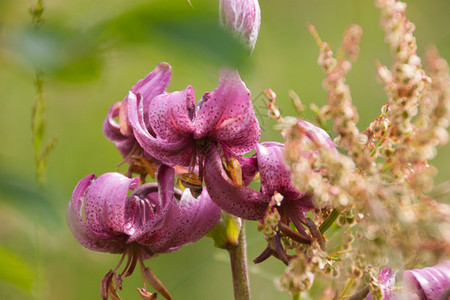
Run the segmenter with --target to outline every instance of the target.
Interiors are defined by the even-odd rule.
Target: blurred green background
[[[99,299],[99,281],[119,260],[121,256],[89,251],[77,243],[65,224],[65,210],[74,187],[81,178],[91,173],[99,174],[117,170],[122,159],[112,143],[102,135],[102,123],[110,106],[124,97],[131,86],[154,68],[161,61],[169,62],[173,68],[173,77],[168,91],[180,90],[192,83],[198,99],[205,91],[212,91],[218,83],[220,66],[236,67],[252,93],[254,104],[262,129],[262,140],[281,140],[279,133],[272,128],[274,123],[267,117],[262,92],[271,87],[278,95],[278,103],[284,115],[295,115],[295,110],[289,100],[288,91],[293,88],[305,104],[313,102],[319,105],[326,103],[326,93],[321,89],[322,73],[316,64],[318,49],[306,27],[306,21],[315,25],[322,38],[337,50],[346,26],[351,23],[360,24],[364,30],[360,55],[348,77],[354,102],[360,114],[359,128],[363,129],[379,114],[380,108],[386,101],[382,86],[375,81],[375,59],[388,66],[391,61],[388,45],[384,43],[384,34],[378,26],[379,13],[372,1],[352,0],[261,0],[262,24],[255,50],[250,56],[236,40],[218,26],[218,1],[192,0],[193,8],[184,0],[81,0],[73,1],[45,0],[45,25],[37,32],[33,31],[28,10],[35,2],[31,0],[0,0],[0,144],[0,299]],[[233,299],[231,275],[226,252],[214,248],[212,240],[204,238],[197,243],[187,246],[172,254],[162,255],[147,262],[176,299]],[[446,60],[450,59],[450,2],[446,0],[408,1],[407,16],[417,25],[416,34],[420,56],[428,45],[435,44]],[[44,72],[44,95],[47,105],[45,142],[57,134],[58,141],[48,160],[45,185],[41,186],[36,183],[31,136],[31,110],[36,97],[33,81],[36,66]],[[271,259],[260,265],[250,263],[252,299],[291,299],[276,288],[275,282],[285,269],[279,261]],[[265,247],[266,242],[256,230],[257,222],[247,222],[249,260],[253,260]],[[437,184],[450,178],[449,158],[450,146],[439,148],[438,157],[431,162],[439,167]],[[139,273],[135,274],[124,281],[123,299],[140,299],[135,288],[142,285]]]

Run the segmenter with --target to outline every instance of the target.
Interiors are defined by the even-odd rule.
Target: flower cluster
[[[130,166],[126,176],[116,173],[108,173],[98,177],[90,175],[80,181],[73,194],[67,213],[68,224],[75,236],[81,244],[92,250],[115,253],[121,253],[129,259],[121,274],[115,273],[122,262],[106,275],[102,283],[102,295],[105,299],[110,295],[117,297],[117,288],[122,288],[122,279],[133,271],[135,265],[139,260],[144,278],[166,297],[170,299],[170,294],[159,284],[153,284],[143,260],[158,254],[173,251],[184,245],[195,241],[212,229],[219,219],[220,211],[218,207],[229,213],[242,218],[267,222],[269,216],[279,213],[280,219],[272,224],[273,234],[268,240],[268,247],[254,262],[260,262],[273,255],[288,265],[290,258],[282,244],[282,240],[309,245],[315,240],[324,248],[323,238],[316,225],[305,213],[314,208],[311,196],[298,191],[292,184],[289,172],[283,162],[283,144],[271,142],[259,144],[260,128],[252,107],[250,93],[236,71],[222,70],[218,87],[214,91],[205,93],[196,104],[193,87],[189,86],[184,90],[169,93],[165,92],[171,77],[171,67],[166,63],[160,63],[153,71],[135,85],[121,102],[114,104],[109,111],[103,127],[106,137],[115,143],[116,147]],[[324,131],[303,120],[309,130],[308,137],[320,140],[327,147],[336,151],[331,140]],[[132,173],[139,174],[143,182],[147,174],[153,176],[156,169],[157,183],[146,183],[139,186],[140,178],[130,178]],[[261,192],[247,187],[258,171],[260,175]],[[241,156],[255,148],[257,154],[249,158]],[[172,186],[176,172],[178,177],[179,189]],[[304,152],[304,156],[311,157],[312,153]],[[273,206],[272,198],[279,202]],[[147,291],[143,289],[140,294],[146,295]],[[290,222],[294,225],[295,230],[289,227]],[[129,190],[134,191],[127,197]]]
[[[218,88],[203,94],[198,102],[191,85],[182,91],[166,92],[172,75],[170,64],[161,63],[134,86],[123,100],[112,105],[103,126],[104,135],[114,143],[129,167],[126,174],[109,173],[96,177],[91,174],[80,181],[74,191],[67,210],[67,223],[80,244],[91,250],[123,254],[119,264],[105,275],[101,283],[101,298],[121,299],[116,291],[122,288],[123,278],[131,274],[139,261],[145,288],[137,289],[144,299],[155,299],[157,294],[147,291],[146,282],[167,299],[173,297],[145,264],[144,260],[159,254],[172,252],[185,245],[196,241],[209,232],[218,247],[226,248],[238,243],[237,236],[227,241],[223,232],[232,222],[239,232],[241,219],[258,221],[258,229],[267,241],[267,247],[252,261],[259,264],[272,256],[288,266],[279,285],[294,295],[311,288],[316,276],[349,281],[340,297],[344,297],[355,281],[364,286],[351,299],[372,299],[395,297],[391,287],[395,281],[390,269],[378,270],[396,260],[407,266],[421,254],[420,263],[436,262],[450,253],[448,228],[450,217],[448,206],[437,202],[427,194],[432,188],[433,169],[428,163],[435,153],[435,147],[448,141],[446,129],[450,123],[450,100],[448,66],[433,48],[428,54],[430,77],[426,75],[417,56],[412,24],[405,18],[405,4],[395,0],[379,0],[375,2],[382,12],[382,25],[395,56],[391,69],[379,65],[378,74],[387,89],[388,101],[380,115],[363,133],[357,128],[358,117],[345,78],[358,54],[362,29],[356,25],[348,26],[341,48],[344,57],[336,59],[329,45],[321,40],[313,25],[308,26],[320,48],[318,63],[326,75],[322,85],[328,92],[328,103],[316,111],[319,123],[332,119],[337,136],[333,142],[326,131],[300,118],[281,116],[276,103],[276,93],[266,90],[269,117],[276,119],[286,143],[260,142],[261,131],[252,106],[251,94],[235,70],[221,70]],[[253,49],[260,24],[259,2],[255,1],[220,1],[222,23],[245,39]],[[411,287],[434,299],[446,290],[440,285],[419,280],[419,276],[449,271],[447,265],[432,269],[405,271],[404,277]],[[330,247],[325,232],[335,223],[344,229],[337,246]],[[258,191],[248,186],[256,177],[262,186]],[[325,293],[330,297],[338,296],[329,286]],[[145,183],[147,176],[156,178],[156,182]],[[299,99],[295,99],[297,107],[303,109]],[[436,233],[430,224],[439,224]],[[117,271],[126,259],[123,271]]]

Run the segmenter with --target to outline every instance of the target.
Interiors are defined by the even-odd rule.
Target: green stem
[[[250,293],[248,273],[247,264],[246,249],[245,226],[244,220],[242,220],[242,225],[241,230],[239,236],[237,245],[229,247],[228,250],[230,257],[232,272],[235,300],[250,300]]]
[[[300,300],[300,292],[296,294],[295,293],[292,297],[292,300]]]
[[[338,209],[333,209],[333,210],[329,216],[324,221],[319,227],[319,229],[322,234],[326,232],[326,231],[334,222],[337,218],[339,216],[340,212]]]

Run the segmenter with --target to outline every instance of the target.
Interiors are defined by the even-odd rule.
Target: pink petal
[[[155,219],[150,220],[144,225],[130,238],[128,242],[136,241],[144,246],[153,253],[171,252],[184,245],[195,241],[199,239],[213,228],[218,221],[220,216],[220,210],[210,199],[205,189],[200,196],[196,199],[191,195],[189,189],[186,189],[182,195],[179,204],[174,196],[174,169],[161,165],[158,170],[158,197],[161,206],[157,207]]]
[[[169,227],[167,224],[168,216],[171,214],[176,214],[178,210],[175,208],[179,205],[174,195],[174,170],[171,168],[164,165],[160,165],[157,172],[158,194],[158,205],[157,205],[154,218],[149,220],[144,224],[130,237],[129,242],[133,242],[136,241],[143,245],[148,246],[150,249],[154,250],[152,246],[156,243],[161,243],[161,240],[168,240],[167,236]]]
[[[223,168],[220,156],[215,146],[211,145],[210,149],[206,154],[205,170],[204,179],[210,197],[220,208],[234,215],[251,220],[259,220],[263,218],[266,212],[271,197],[264,194],[253,190],[246,187],[240,186],[231,181]]]
[[[226,70],[221,70],[221,78],[218,87],[211,93],[206,94],[203,98],[203,102],[198,112],[195,122],[195,131],[194,138],[198,139],[208,135],[212,135],[214,139],[221,143],[223,147],[231,150],[236,154],[243,154],[253,149],[260,137],[260,129],[252,107],[250,90],[248,90],[236,71]]]
[[[181,138],[177,141],[171,142],[161,140],[154,137],[147,129],[144,122],[143,112],[144,111],[142,98],[130,92],[128,99],[128,116],[136,138],[143,149],[149,154],[164,163],[171,166],[177,165],[188,166],[190,165],[193,146],[193,140],[188,136]]]
[[[140,80],[129,90],[135,94],[140,94],[143,100],[144,106],[144,120],[145,124],[149,124],[148,114],[149,106],[153,98],[158,95],[165,93],[166,90],[170,82],[171,76],[171,67],[168,63],[162,62],[157,65],[154,70],[145,76],[144,79]]]
[[[68,226],[80,244],[89,249],[103,252],[120,253],[124,250],[127,237],[126,235],[117,235],[113,237],[103,234],[99,234],[93,231],[86,222],[83,217],[83,210],[85,203],[87,190],[89,189],[91,182],[96,177],[92,174],[86,177],[79,182],[74,190],[72,197],[68,205],[66,216]]]
[[[314,144],[319,145],[324,148],[332,151],[333,152],[337,152],[336,148],[333,142],[329,136],[326,131],[306,121],[299,119],[297,125],[301,130],[305,136],[309,138]]]
[[[426,297],[426,299],[433,300],[437,300],[450,286],[450,260],[443,263],[435,266],[422,269],[418,269],[410,270],[404,272],[403,277],[404,282],[411,288],[415,289],[419,294]]]
[[[151,102],[149,110],[149,116],[150,124],[156,134],[156,138],[159,139],[170,142],[175,142],[189,135],[194,132],[194,127],[191,120],[195,111],[195,98],[193,88],[190,86],[182,91],[169,93],[157,96]]]
[[[145,99],[151,99],[156,96],[160,94],[164,93],[169,84],[171,77],[171,67],[167,62],[162,62],[157,65],[153,71],[146,75],[143,79],[139,81],[129,90],[136,94],[140,94]]]
[[[125,222],[125,203],[127,198],[128,190],[133,189],[139,184],[139,177],[131,179],[119,173],[106,173],[97,178],[92,180],[90,185],[86,192],[85,209],[85,214],[86,222],[91,230],[99,234],[110,235],[122,234]]]
[[[273,195],[275,191],[283,195],[287,199],[297,200],[303,196],[294,186],[290,178],[291,176],[284,163],[283,158],[283,153],[284,145],[279,143],[270,142],[268,143],[258,144],[256,147],[258,165],[261,181],[261,188],[263,193],[269,196]]]
[[[237,120],[237,119],[229,123],[224,127],[216,131],[213,135],[214,139],[220,142],[225,152],[232,153],[236,155],[241,155],[246,153],[252,150],[255,146],[259,140],[261,133],[260,127],[258,121],[252,108],[250,106],[249,113],[245,120],[241,119]]]
[[[113,119],[119,115],[120,108],[123,102],[117,102],[110,108],[107,116],[103,124],[103,131],[105,136],[111,141],[115,143],[116,147],[125,158],[131,151],[136,141],[133,135],[126,135],[122,134],[119,124]]]
[[[172,202],[166,214],[164,221],[164,226],[157,232],[158,238],[152,241],[152,243],[147,245],[154,253],[162,253],[170,252],[180,247],[198,240],[211,230],[217,223],[220,217],[220,210],[210,199],[205,188],[201,194],[196,200],[191,194],[188,188],[183,193],[179,204],[177,205]],[[145,244],[142,240],[138,242]]]

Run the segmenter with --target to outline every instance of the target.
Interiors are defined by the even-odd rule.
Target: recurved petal
[[[73,192],[72,197],[68,205],[66,213],[66,218],[68,226],[71,231],[80,244],[89,249],[97,251],[105,252],[118,253],[123,252],[125,245],[126,235],[117,235],[113,237],[104,234],[100,234],[92,231],[83,217],[83,210],[86,198],[86,194],[90,186],[91,182],[95,178],[94,174],[91,174],[81,180],[77,185]]]
[[[406,285],[410,288],[415,290],[419,295],[425,299],[436,300],[450,287],[450,261],[446,261],[441,264],[431,267],[420,269],[408,270],[404,272],[403,276],[403,280]]]
[[[205,188],[197,199],[192,196],[190,190],[186,189],[183,193],[180,201],[178,205],[172,202],[166,215],[164,221],[164,225],[158,233],[158,239],[155,239],[148,247],[155,253],[171,252],[175,249],[198,240],[211,230],[217,223],[220,217],[220,210],[211,200]]]
[[[229,122],[223,122],[216,130],[213,135],[214,139],[220,142],[225,152],[232,153],[236,155],[245,154],[253,149],[259,140],[261,133],[259,123],[251,105],[250,106],[245,118],[239,117],[235,118],[231,118]]]
[[[113,119],[119,115],[120,109],[123,102],[117,102],[110,108],[106,118],[103,124],[103,131],[106,138],[115,143],[116,147],[125,158],[131,151],[136,141],[133,135],[125,135],[121,132],[120,125]]]
[[[152,246],[159,241],[168,239],[167,234],[167,221],[170,214],[176,213],[176,206],[179,204],[174,196],[174,169],[165,165],[160,165],[157,174],[157,185],[158,189],[157,202],[155,206],[154,217],[146,220],[141,227],[137,228],[127,242],[137,242],[148,247],[152,252],[157,253],[152,250],[156,250]],[[135,196],[134,192],[130,197]]]
[[[261,185],[262,192],[271,197],[275,191],[281,194],[287,199],[295,200],[301,198],[303,195],[294,186],[290,178],[290,173],[287,169],[283,161],[283,155],[284,145],[279,143],[271,142],[265,142],[267,143],[258,144],[256,148],[258,164],[258,168],[260,173]]]
[[[135,94],[140,94],[144,100],[145,105],[149,105],[152,99],[156,96],[165,92],[170,82],[171,76],[171,67],[168,63],[162,62],[157,65],[153,71],[146,75],[143,79],[139,81],[129,90]]]
[[[311,140],[314,144],[319,145],[324,148],[332,151],[333,152],[337,152],[336,148],[333,142],[329,136],[326,131],[306,121],[299,119],[297,124],[298,128],[302,131],[305,136]]]
[[[220,209],[211,199],[205,187],[202,192],[197,198],[193,197],[189,189],[186,189],[183,193],[178,207],[180,210],[180,219],[173,219],[173,223],[177,225],[176,233],[172,241],[172,247],[180,246],[197,241],[212,229],[217,223],[220,217]]]
[[[184,138],[194,132],[194,127],[192,121],[195,111],[195,96],[192,86],[188,86],[185,90],[165,94],[157,96],[151,102],[149,110],[149,120],[151,127],[154,131],[157,139],[161,139],[170,142],[175,142]]]
[[[179,204],[174,195],[174,169],[161,164],[158,171],[158,197],[161,205],[156,209],[155,218],[150,220],[137,231],[134,235],[130,237],[129,242],[135,241],[145,246],[153,253],[171,252],[186,244],[196,241],[213,228],[219,219],[220,209],[210,200],[206,190],[196,199],[190,195],[189,188],[182,194]]]
[[[219,85],[212,93],[207,93],[199,110],[195,122],[196,129],[194,136],[197,139],[209,135],[213,135],[218,142],[222,143],[236,154],[242,154],[253,149],[260,137],[260,130],[252,106],[250,92],[240,78],[237,71],[226,70],[222,70]]]
[[[262,193],[236,184],[230,180],[223,167],[219,153],[215,145],[211,145],[205,156],[205,168],[204,179],[210,198],[222,209],[236,216],[251,220],[259,220],[263,218],[267,210],[270,199],[270,197]]]
[[[128,114],[129,120],[134,132],[135,137],[141,146],[148,154],[166,164],[172,166],[176,165],[189,166],[191,159],[193,148],[193,140],[188,136],[172,142],[156,138],[148,131],[145,125],[143,114],[144,112],[142,97],[131,92],[129,93],[128,100]]]
[[[87,190],[85,197],[85,213],[86,223],[93,232],[100,234],[115,236],[113,235],[123,234],[125,222],[125,205],[129,189],[134,189],[139,183],[139,178],[130,178],[118,173],[105,173],[99,177],[91,180],[90,186]]]
[[[189,189],[186,189],[182,194],[178,203],[174,197],[174,169],[164,166],[160,166],[158,173],[158,177],[160,192],[160,202],[169,206],[165,214],[164,225],[158,233],[159,238],[152,243],[149,247],[156,253],[166,252],[182,246],[196,241],[202,237],[214,227],[220,218],[220,209],[211,200],[205,188],[197,198],[193,197]]]

